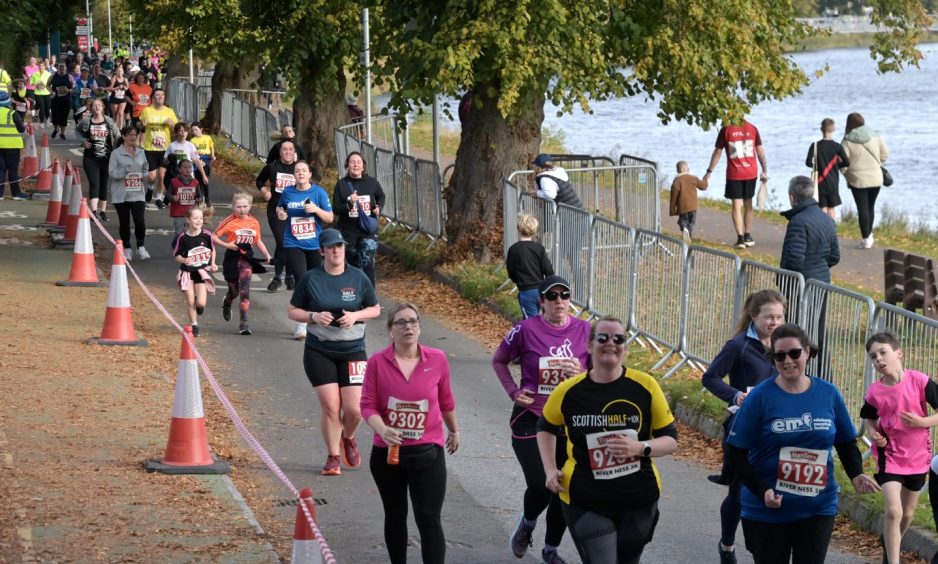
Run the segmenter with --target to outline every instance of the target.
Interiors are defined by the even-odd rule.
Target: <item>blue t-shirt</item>
[[[278,206],[286,209],[288,216],[284,229],[284,248],[300,248],[306,250],[316,250],[320,249],[319,240],[319,234],[324,228],[321,218],[314,214],[307,214],[304,208],[304,203],[308,198],[311,203],[328,212],[332,211],[331,201],[325,190],[320,186],[313,184],[309,190],[299,191],[295,185],[286,187],[280,197]]]
[[[830,383],[811,376],[811,387],[803,393],[793,394],[782,390],[772,378],[757,385],[747,397],[735,418],[728,441],[732,445],[749,451],[749,459],[760,481],[774,489],[775,493],[783,496],[781,507],[777,509],[767,508],[762,499],[743,486],[741,494],[742,516],[753,520],[776,523],[787,523],[818,515],[835,515],[837,511],[839,487],[834,478],[832,445],[856,439],[857,433],[839,390]]]

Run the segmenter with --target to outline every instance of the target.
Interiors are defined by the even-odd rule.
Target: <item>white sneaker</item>
[[[872,248],[874,244],[874,237],[872,233],[871,234],[867,239],[867,248]]]
[[[147,260],[151,258],[150,255],[146,249],[142,246],[138,247],[137,252],[138,257],[142,260]]]
[[[691,244],[692,240],[689,230],[685,227],[682,231],[683,239],[686,244]]]
[[[133,260],[133,254],[131,249],[127,248],[123,250],[125,261],[129,262]]]
[[[294,331],[293,338],[296,340],[305,340],[307,333],[307,323],[297,323]]]

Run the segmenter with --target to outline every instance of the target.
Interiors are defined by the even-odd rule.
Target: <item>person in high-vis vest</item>
[[[9,180],[13,200],[26,200],[30,197],[20,191],[19,178],[19,170],[20,155],[24,145],[22,134],[25,130],[25,125],[20,115],[12,108],[10,95],[5,91],[0,91],[0,199],[3,199],[5,184]]]
[[[0,60],[0,91],[9,93],[11,91],[12,83],[12,79],[10,75],[6,69],[3,60]]]

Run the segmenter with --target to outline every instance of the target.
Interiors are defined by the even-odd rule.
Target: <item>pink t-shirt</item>
[[[35,85],[31,84],[29,79],[32,75],[40,70],[38,65],[33,65],[31,66],[25,66],[24,71],[26,79],[26,89],[30,91],[35,90]]]
[[[455,401],[450,384],[450,372],[447,358],[442,350],[419,345],[420,358],[409,380],[405,379],[394,357],[394,349],[392,345],[374,354],[368,361],[365,373],[360,404],[363,418],[367,420],[372,415],[379,414],[387,425],[399,431],[404,439],[402,445],[435,444],[444,446],[445,437],[441,412],[452,412],[455,408]],[[384,448],[388,446],[376,432],[373,442],[375,446]]]
[[[928,415],[927,404],[931,404],[934,409],[938,402],[938,385],[925,374],[912,370],[905,370],[902,380],[896,385],[888,386],[879,381],[872,383],[865,397],[865,402],[860,414],[863,419],[879,419],[879,432],[889,440],[885,447],[873,447],[873,453],[877,461],[877,472],[904,475],[927,473],[931,459],[930,428],[907,427],[900,419],[900,413],[910,412],[923,417]]]

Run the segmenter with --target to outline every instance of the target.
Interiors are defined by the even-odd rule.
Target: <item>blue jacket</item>
[[[777,374],[775,367],[765,356],[765,348],[760,340],[756,338],[754,328],[750,325],[749,331],[738,334],[728,341],[711,363],[702,378],[702,385],[716,396],[729,404],[733,404],[738,393],[767,379],[774,378]],[[722,379],[729,374],[729,385]]]
[[[806,280],[813,278],[830,284],[830,268],[840,261],[840,251],[834,221],[819,209],[818,204],[812,197],[780,214],[789,219],[781,254],[780,266],[785,269],[800,272]]]

